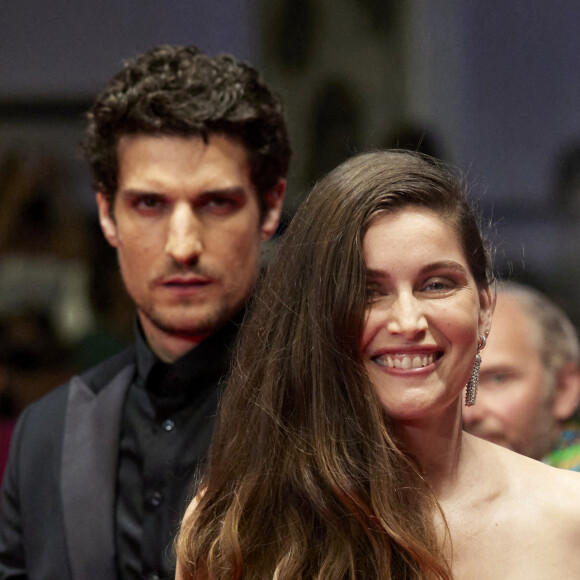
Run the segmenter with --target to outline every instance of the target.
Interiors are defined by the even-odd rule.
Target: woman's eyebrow
[[[459,263],[453,260],[444,260],[429,264],[421,269],[421,273],[426,274],[434,271],[443,270],[451,270],[464,275],[467,273],[465,267]]]
[[[421,267],[420,274],[427,274],[436,271],[445,269],[446,270],[451,270],[464,275],[467,273],[465,268],[457,262],[452,260],[444,260],[428,264],[422,268]],[[390,277],[390,274],[384,270],[372,268],[367,268],[367,276],[370,278],[386,278]]]

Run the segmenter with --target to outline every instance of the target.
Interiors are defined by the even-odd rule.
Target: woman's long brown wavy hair
[[[271,580],[324,579],[451,579],[451,574],[434,521],[440,507],[418,467],[396,438],[365,371],[358,347],[367,307],[367,280],[361,240],[373,218],[384,212],[394,212],[411,205],[430,208],[453,224],[477,283],[482,287],[488,284],[489,262],[477,221],[466,202],[459,180],[446,166],[430,158],[404,151],[381,151],[352,157],[321,180],[296,214],[258,292],[252,313],[245,323],[237,349],[231,376],[222,403],[204,484],[205,491],[193,513],[184,522],[177,545],[179,562],[186,578]]]

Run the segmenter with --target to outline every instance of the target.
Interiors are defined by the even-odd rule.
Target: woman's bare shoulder
[[[503,480],[506,501],[513,506],[523,516],[527,514],[535,518],[541,518],[546,526],[551,521],[560,526],[569,523],[569,531],[577,534],[580,541],[580,473],[552,467],[541,462],[524,456],[490,443],[482,442],[486,444],[487,462],[495,466],[489,470],[490,477],[497,474],[498,480]]]
[[[476,497],[472,505],[472,512],[477,516],[469,522],[468,533],[463,525],[457,536],[457,577],[498,578],[580,578],[580,554],[577,548],[580,541],[580,473],[554,468],[487,442],[469,442],[472,453],[477,452],[477,474],[472,481],[472,491]],[[474,572],[471,562],[485,562],[485,571]],[[474,486],[479,486],[480,492],[476,494]],[[478,537],[478,542],[473,542],[473,537]]]
[[[531,488],[534,497],[546,517],[550,517],[561,525],[568,521],[572,524],[572,528],[578,532],[578,540],[580,540],[580,473],[552,467],[536,461],[530,468],[530,478],[526,485]]]

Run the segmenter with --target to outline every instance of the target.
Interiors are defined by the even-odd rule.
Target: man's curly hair
[[[88,129],[83,149],[92,171],[96,189],[113,198],[117,190],[118,168],[117,146],[122,136],[138,134],[184,136],[200,136],[207,142],[210,134],[219,133],[235,139],[247,149],[251,172],[251,178],[264,209],[264,196],[287,174],[291,150],[281,102],[253,67],[229,55],[209,56],[193,46],[176,46],[162,45],[124,63],[123,68],[102,90],[88,114]]]

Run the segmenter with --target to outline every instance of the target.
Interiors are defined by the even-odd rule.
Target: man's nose
[[[418,334],[424,333],[428,327],[427,320],[425,316],[422,302],[410,291],[409,292],[400,293],[392,305],[390,311],[387,326],[387,330],[393,334],[398,334],[402,336],[407,340],[412,340],[416,338]]]
[[[188,263],[198,259],[203,249],[203,230],[202,225],[191,207],[187,204],[177,204],[170,217],[167,234],[166,251],[175,261],[182,263]]]

